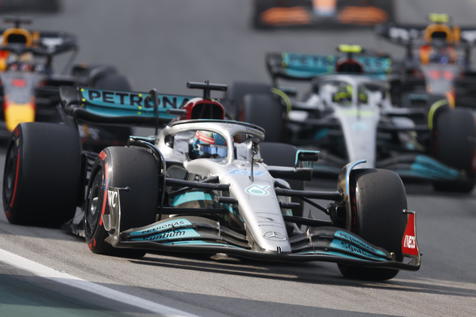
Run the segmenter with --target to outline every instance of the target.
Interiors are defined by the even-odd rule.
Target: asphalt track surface
[[[411,185],[407,188],[410,208],[416,211],[420,247],[424,254],[422,269],[417,272],[402,272],[393,280],[383,283],[360,282],[343,279],[334,264],[316,263],[297,265],[268,264],[224,258],[215,260],[149,254],[141,260],[114,258],[91,254],[83,242],[58,230],[10,225],[0,212],[0,248],[17,254],[52,268],[104,286],[201,316],[476,316],[476,195],[438,195],[427,185]],[[161,92],[188,93],[184,83],[188,80],[205,80],[230,83],[234,80],[267,81],[263,60],[265,52],[285,50],[330,53],[338,43],[357,43],[399,54],[401,50],[377,39],[368,30],[254,32],[249,27],[250,2],[234,0],[127,0],[65,1],[65,11],[59,16],[38,17],[34,25],[44,29],[60,29],[78,34],[81,50],[78,61],[115,64],[127,75],[136,89],[143,90],[155,87]],[[7,265],[0,265],[1,284],[18,286],[13,290],[0,286],[0,315],[20,315],[26,306],[38,311],[50,311],[59,315],[101,314],[116,310],[131,314],[141,313],[103,298],[70,291]],[[471,24],[476,10],[476,1],[400,0],[398,6],[400,19],[409,22],[420,22],[428,12],[448,12],[457,22]],[[29,295],[23,291],[46,297],[25,302]],[[2,151],[1,166],[5,157]]]

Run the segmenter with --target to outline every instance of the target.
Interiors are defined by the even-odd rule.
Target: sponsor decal
[[[283,223],[281,213],[277,214],[268,212],[261,212],[257,211],[256,214],[258,226],[262,227],[263,232],[265,232],[271,230],[276,230],[280,231]]]
[[[404,240],[404,247],[412,249],[415,249],[416,247],[416,237],[414,236],[405,235]]]
[[[123,91],[112,91],[82,88],[80,90],[82,102],[87,102],[93,105],[104,106],[108,106],[120,105],[135,110],[139,109],[150,110],[154,110],[154,102],[150,94],[146,93]],[[188,102],[193,97],[177,95],[169,95],[157,94],[157,103],[159,108],[180,108]]]
[[[269,192],[270,186],[268,185],[263,185],[253,184],[245,188],[245,192],[251,195],[256,196],[267,196],[271,193]]]
[[[265,239],[272,240],[281,241],[286,240],[286,235],[282,233],[275,231],[268,231],[263,234],[263,236]]]
[[[461,37],[466,41],[470,43],[472,43],[476,42],[476,31],[474,30],[469,31],[469,30],[467,31],[462,31]]]
[[[108,198],[109,206],[112,208],[116,208],[119,204],[118,198],[119,194],[117,190],[112,190],[108,189]]]
[[[58,38],[52,37],[43,37],[41,40],[42,44],[48,47],[53,47],[57,46],[62,45],[64,41],[63,38],[57,37]]]
[[[196,230],[192,229],[180,229],[176,230],[170,231],[143,237],[134,238],[131,240],[139,241],[137,240],[152,241],[156,241],[173,240],[182,239],[195,238],[200,237],[200,235]]]
[[[16,78],[11,80],[11,85],[13,86],[22,88],[26,86],[26,81],[24,79],[20,78]]]
[[[349,242],[341,240],[335,239],[331,241],[330,246],[331,248],[348,252],[355,254],[355,255],[379,261],[385,261],[386,259],[376,256],[356,246]]]
[[[229,171],[229,174],[234,175],[241,175],[248,176],[251,174],[250,170],[244,169],[234,169]],[[264,171],[261,171],[257,170],[259,171],[254,171],[253,174],[255,176],[260,176],[264,175]]]
[[[107,189],[107,203],[109,208],[104,210],[101,218],[103,222],[104,229],[107,231],[117,228],[118,223],[118,218],[120,217],[121,209],[120,201],[119,188],[112,188]]]
[[[313,55],[302,54],[292,53],[283,53],[283,61],[285,66],[290,67],[303,68],[320,72],[329,72],[335,67],[335,63],[337,58],[333,56]]]
[[[129,236],[139,236],[152,234],[164,231],[167,231],[171,229],[184,227],[189,226],[193,225],[192,224],[189,220],[182,218],[178,219],[176,219],[160,223],[157,224],[147,229],[131,232],[130,231]]]
[[[375,248],[371,246],[363,240],[358,238],[351,234],[347,232],[343,231],[336,231],[334,235],[335,237],[349,242],[354,244],[363,249],[382,256],[386,256],[385,252],[382,251]]]
[[[329,73],[334,72],[335,64],[338,60],[338,57],[333,55],[314,55],[291,53],[282,53],[283,66],[289,71],[293,70],[298,71],[307,71],[306,75]],[[379,57],[362,55],[354,58],[363,65],[366,73],[388,73],[391,69],[391,59],[387,57]]]
[[[415,213],[407,210],[403,212],[405,212],[407,217],[407,222],[406,226],[402,240],[402,252],[404,255],[418,257],[420,253],[418,245],[416,236],[416,232]]]
[[[352,125],[352,130],[355,131],[367,131],[369,127],[367,123],[366,122],[358,121],[359,122],[354,122]]]

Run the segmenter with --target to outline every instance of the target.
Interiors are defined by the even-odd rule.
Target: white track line
[[[168,306],[160,304],[109,288],[48,267],[42,264],[33,261],[0,248],[0,261],[17,268],[31,273],[37,276],[79,289],[119,302],[145,310],[153,313],[167,316],[194,317],[197,316]]]

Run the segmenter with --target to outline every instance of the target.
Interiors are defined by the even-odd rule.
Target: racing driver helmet
[[[227,145],[225,139],[219,134],[214,132],[206,131],[202,131],[200,130],[195,133],[189,144],[189,159],[208,158],[225,158],[227,155]]]
[[[333,93],[332,97],[332,101],[341,105],[348,105],[352,103],[353,93],[353,87],[350,85],[343,85],[338,87],[337,91]],[[369,99],[368,93],[364,90],[359,88],[357,92],[357,99],[359,103],[364,104],[368,103],[368,99]]]
[[[439,14],[433,13],[429,15],[430,24],[423,30],[423,37],[424,43],[419,49],[420,60],[422,64],[435,63],[447,64],[450,63],[455,63],[457,59],[457,53],[454,47],[460,40],[460,27],[449,25],[449,16],[445,14]]]

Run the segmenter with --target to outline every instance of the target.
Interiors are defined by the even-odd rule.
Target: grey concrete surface
[[[114,258],[91,254],[84,243],[57,230],[9,225],[0,212],[0,247],[70,274],[145,298],[205,316],[476,316],[476,229],[476,196],[438,195],[425,185],[412,185],[408,187],[410,208],[417,211],[420,248],[424,253],[422,269],[418,272],[401,272],[394,280],[384,283],[355,282],[341,278],[335,265],[316,263],[300,265],[267,264],[224,259],[218,261],[150,254],[141,260]],[[79,61],[91,63],[111,63],[128,76],[136,89],[158,88],[162,92],[187,93],[185,81],[207,79],[217,82],[230,83],[235,80],[267,81],[263,60],[266,52],[283,50],[330,53],[340,43],[355,43],[399,54],[402,50],[375,38],[369,30],[253,32],[249,26],[250,1],[228,0],[68,0],[62,15],[36,18],[35,25],[43,29],[60,29],[78,34],[81,46]],[[398,0],[399,19],[413,23],[423,20],[427,12],[449,12],[457,22],[472,24],[476,10],[476,1]]]

